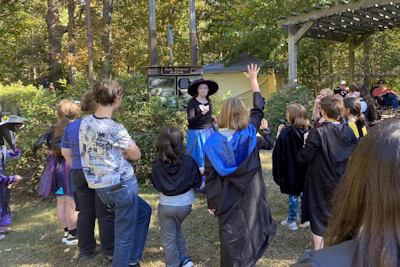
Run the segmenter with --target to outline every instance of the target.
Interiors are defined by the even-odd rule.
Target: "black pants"
[[[80,210],[78,217],[77,225],[80,255],[82,256],[89,255],[94,251],[97,245],[94,236],[95,219],[98,219],[100,243],[101,243],[101,253],[104,255],[113,255],[114,249],[114,212],[108,209],[107,205],[104,204],[96,194],[95,190],[88,188],[82,169],[71,169],[71,174],[73,182],[76,188],[77,204]]]

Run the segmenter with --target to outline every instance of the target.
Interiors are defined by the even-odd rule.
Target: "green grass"
[[[33,195],[26,195],[21,181],[12,188],[11,205],[13,216],[12,230],[0,244],[0,266],[101,266],[102,259],[100,255],[88,261],[83,262],[78,259],[78,246],[67,246],[61,242],[63,230],[57,220],[55,209],[56,205],[53,199],[47,199],[43,201],[40,197]],[[291,231],[281,226],[279,222],[287,216],[287,195],[280,194],[279,187],[273,182],[272,173],[271,151],[261,152],[262,166],[273,217],[278,223],[277,233],[272,243],[256,266],[288,266],[297,260],[304,250],[312,247],[311,233],[309,228]],[[219,266],[219,240],[217,219],[207,213],[205,194],[196,193],[196,202],[193,206],[192,212],[182,225],[190,257],[191,256],[197,267],[214,267]],[[145,185],[140,188],[140,196],[152,206],[153,212],[145,250],[141,264],[144,267],[156,267],[165,266],[157,216],[158,192],[150,185]]]

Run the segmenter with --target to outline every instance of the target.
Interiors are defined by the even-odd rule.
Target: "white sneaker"
[[[69,233],[70,232],[66,231],[65,230],[64,235],[62,239],[62,243],[66,243],[67,241],[67,240]]]
[[[69,245],[74,245],[78,244],[78,239],[77,235],[73,236],[70,233],[69,235],[66,242],[65,243],[65,244],[71,246]]]
[[[302,228],[305,228],[310,226],[310,221],[308,221],[304,222],[305,223],[298,225]]]
[[[190,260],[185,264],[181,266],[184,267],[190,267],[194,266],[194,263]]]
[[[284,226],[288,227],[291,230],[297,230],[298,228],[296,222],[288,222],[287,218],[281,222],[281,225]]]

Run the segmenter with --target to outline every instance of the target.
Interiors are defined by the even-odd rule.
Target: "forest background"
[[[89,88],[88,69],[86,0],[1,0],[0,11],[0,104],[5,112],[18,109],[19,113],[30,120],[19,134],[20,146],[24,152],[20,159],[10,162],[7,173],[20,173],[21,168],[28,168],[39,162],[40,158],[33,154],[32,148],[38,136],[57,121],[55,110],[60,99],[67,98],[78,100],[83,92]],[[145,178],[155,157],[154,143],[161,128],[168,125],[175,125],[185,132],[186,128],[186,116],[183,102],[177,108],[172,101],[162,102],[156,99],[146,102],[145,66],[149,66],[149,17],[147,0],[90,0],[93,47],[94,75],[95,82],[105,78],[118,79],[128,87],[121,111],[115,119],[125,125],[144,153],[141,161],[135,163],[136,170],[141,177]],[[265,69],[274,68],[287,76],[287,35],[283,29],[278,28],[277,22],[280,15],[288,15],[315,6],[328,7],[329,2],[337,5],[337,1],[305,0],[196,0],[197,38],[199,66],[222,60],[227,65],[237,59],[239,54],[245,51],[265,62]],[[348,80],[348,43],[333,42],[316,39],[304,38],[298,45],[298,72],[300,87],[285,88],[272,95],[266,106],[266,117],[274,128],[285,118],[285,106],[292,102],[298,102],[310,109],[313,97],[322,88],[336,88],[339,80]],[[355,52],[356,65],[355,71],[357,80],[363,80],[369,88],[380,78],[385,78],[389,87],[395,90],[400,89],[399,67],[400,57],[400,28],[373,33]],[[175,0],[156,0],[156,14],[158,54],[158,65],[166,65],[170,62],[167,41],[167,24],[172,25],[174,30],[174,65],[190,65],[189,22],[189,1]],[[40,89],[40,84],[47,75],[56,87],[56,95]],[[216,115],[222,99],[213,99]],[[40,169],[33,176],[40,174]]]

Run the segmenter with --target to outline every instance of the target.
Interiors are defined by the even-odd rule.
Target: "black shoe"
[[[94,251],[94,252],[88,255],[82,255],[80,256],[80,260],[86,261],[87,260],[91,259],[97,255],[98,253],[99,255],[99,251],[97,250]]]
[[[111,256],[105,255],[102,262],[102,265],[105,266],[111,265],[113,261],[113,257]]]

